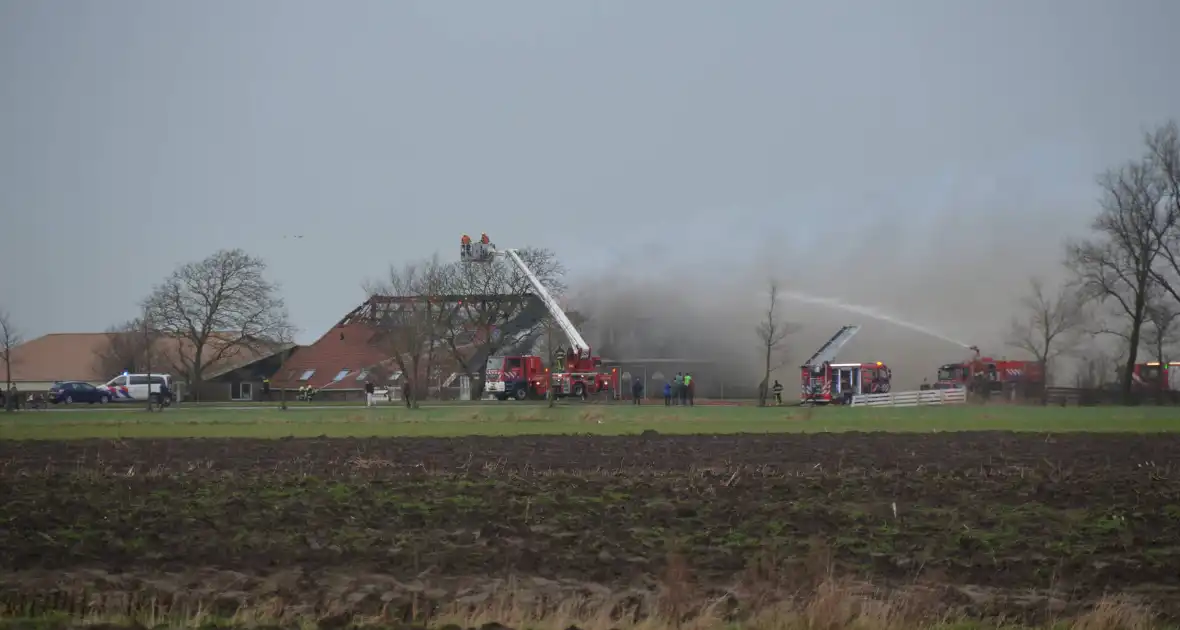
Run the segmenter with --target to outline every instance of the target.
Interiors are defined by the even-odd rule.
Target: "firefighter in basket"
[[[471,259],[471,244],[472,242],[470,236],[464,233],[461,238],[461,257],[465,259]]]

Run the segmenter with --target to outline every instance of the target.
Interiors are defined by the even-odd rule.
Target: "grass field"
[[[956,431],[1105,432],[1180,432],[1180,410],[1164,407],[1136,407],[937,406],[914,408],[826,408],[816,409],[696,406],[692,408],[618,405],[572,405],[555,407],[510,404],[427,406],[414,410],[388,406],[368,409],[363,407],[302,408],[296,405],[285,411],[269,405],[248,409],[205,407],[171,408],[161,413],[146,413],[142,409],[125,407],[69,411],[53,410],[0,415],[0,439],[158,438],[171,437],[362,437],[567,434],[629,435],[651,430],[667,434],[885,431],[900,432]]]
[[[122,406],[0,414],[0,576],[0,627],[68,628],[81,621],[137,620],[145,627],[401,627],[405,620],[469,627],[492,621],[535,630],[734,630],[741,627],[803,630],[1026,627],[1096,630],[1165,628],[1180,621],[1180,476],[1180,411],[1166,408],[966,406],[907,408],[793,408],[498,404],[401,406],[175,407],[158,414]]]

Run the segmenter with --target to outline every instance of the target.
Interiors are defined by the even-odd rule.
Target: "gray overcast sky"
[[[1047,228],[1082,225],[1093,209],[1095,173],[1137,153],[1142,130],[1179,115],[1180,3],[1173,0],[1079,0],[727,2],[680,0],[573,2],[244,1],[172,2],[0,0],[0,279],[2,300],[29,337],[48,332],[96,331],[135,314],[135,302],[175,266],[225,247],[242,247],[267,259],[283,288],[302,341],[311,341],[364,297],[359,285],[393,263],[433,253],[454,257],[460,232],[487,230],[500,245],[553,247],[577,275],[631,265],[636,274],[679,260],[717,270],[738,269],[768,250],[819,251],[849,239],[876,252],[862,270],[931,251],[927,243],[965,238],[992,213],[1052,215]],[[1060,258],[1057,243],[1046,239],[1038,264]],[[839,216],[851,223],[835,238],[823,229]],[[791,277],[807,270],[784,263],[777,272]],[[920,232],[935,223],[957,237]]]

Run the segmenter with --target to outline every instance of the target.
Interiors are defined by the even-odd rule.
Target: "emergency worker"
[[[686,373],[685,378],[685,384],[688,406],[694,406],[695,392],[695,380],[691,373]]]
[[[481,244],[486,245],[490,244],[489,238],[486,233],[481,233],[481,238],[480,240]]]
[[[783,403],[782,398],[783,386],[777,379],[774,381],[773,388],[774,398],[776,405],[781,406]]]
[[[461,240],[462,250],[463,254],[469,257],[471,254],[471,239],[468,234],[463,234]]]

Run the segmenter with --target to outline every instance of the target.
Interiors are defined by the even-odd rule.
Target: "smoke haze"
[[[1028,280],[1035,274],[1054,287],[1069,276],[1063,265],[1063,243],[1068,236],[1084,234],[1095,205],[1082,197],[1078,206],[1020,203],[1028,191],[1010,182],[998,182],[993,190],[974,199],[964,196],[931,218],[905,214],[853,217],[850,221],[834,215],[826,229],[812,234],[773,235],[752,248],[720,248],[703,260],[662,263],[649,252],[660,249],[656,243],[631,257],[621,256],[614,268],[592,279],[577,279],[570,286],[574,304],[588,317],[587,334],[593,345],[607,343],[610,329],[617,331],[612,350],[632,356],[712,359],[739,379],[758,382],[764,353],[754,329],[765,314],[769,278],[777,278],[782,289],[872,308],[950,338],[979,346],[987,355],[1017,357],[1022,353],[1006,344],[1011,318],[1020,314],[1017,302],[1028,291]],[[883,361],[893,369],[895,387],[909,389],[934,376],[938,365],[963,359],[970,353],[956,344],[865,315],[780,297],[779,316],[800,326],[786,341],[787,358],[777,377],[793,385],[797,367],[844,324],[862,324],[861,332],[840,352],[840,361]],[[1096,187],[1078,191],[1096,198]]]

